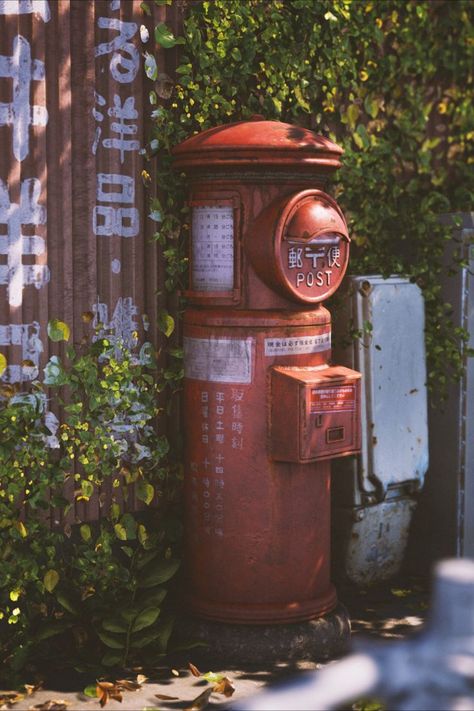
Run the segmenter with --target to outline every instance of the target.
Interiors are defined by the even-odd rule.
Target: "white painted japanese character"
[[[13,383],[33,380],[38,377],[38,373],[40,356],[43,350],[43,345],[40,336],[40,324],[35,321],[29,324],[20,324],[0,325],[0,346],[20,346],[21,350],[21,365],[14,364],[8,365],[0,378],[5,382]]]
[[[122,106],[120,95],[115,94],[113,98],[114,106],[108,109],[108,115],[119,120],[112,121],[110,127],[111,132],[118,134],[118,137],[106,138],[102,139],[102,145],[106,148],[119,150],[120,154],[120,163],[124,163],[126,151],[137,151],[141,148],[139,141],[129,138],[125,138],[136,134],[138,130],[137,123],[125,123],[138,117],[138,113],[135,107],[135,97],[130,97],[126,98]],[[97,126],[92,151],[95,156],[102,132],[102,128]],[[93,112],[95,120],[102,123],[104,119],[104,114],[94,107]],[[106,102],[105,98],[99,94],[95,93],[96,103],[100,106],[104,106]]]
[[[131,297],[118,297],[111,319],[109,316],[109,310],[108,305],[98,300],[92,307],[94,318],[92,324],[97,331],[95,338],[101,338],[107,335],[111,342],[117,344],[122,344],[127,348],[131,350],[137,346],[137,339],[138,323],[136,319],[138,312],[138,308]],[[110,335],[108,331],[114,332]]]
[[[6,56],[0,55],[0,78],[12,79],[11,91],[12,101],[8,103],[0,103],[0,126],[12,126],[13,134],[13,153],[16,159],[21,162],[26,158],[29,152],[29,126],[46,126],[48,119],[48,114],[45,107],[30,104],[31,81],[44,81],[45,75],[45,67],[42,61],[32,59],[30,45],[24,37],[17,35],[13,41],[13,51],[12,56]]]
[[[127,238],[136,236],[139,231],[139,214],[138,209],[131,207],[114,207],[107,205],[95,205],[93,212],[93,231],[96,236],[119,236]],[[96,198],[98,202],[112,203],[133,204],[135,197],[135,182],[133,177],[119,174],[107,174],[99,173],[97,177],[97,183]],[[117,186],[118,190],[106,190],[106,186]]]
[[[36,14],[40,15],[44,22],[49,22],[51,15],[48,0],[0,0],[0,15]]]
[[[22,260],[25,255],[41,256],[46,250],[44,239],[38,235],[26,236],[22,234],[22,225],[41,225],[46,223],[46,208],[38,204],[41,190],[40,181],[35,178],[25,179],[21,184],[19,204],[11,203],[7,187],[4,182],[0,179],[0,225],[7,225],[7,234],[0,234],[0,255],[6,255],[6,264],[0,264],[0,285],[6,285],[8,292],[8,301],[11,306],[18,307],[23,303],[23,286],[34,285],[38,290],[50,280],[50,271],[46,264],[24,264]]]
[[[121,83],[129,83],[134,80],[139,68],[140,57],[137,47],[129,40],[133,38],[138,29],[138,24],[131,22],[127,22],[112,18],[100,17],[97,22],[99,28],[119,32],[111,41],[100,43],[95,49],[95,57],[107,54],[113,54],[110,63],[110,70],[112,75],[115,80]]]

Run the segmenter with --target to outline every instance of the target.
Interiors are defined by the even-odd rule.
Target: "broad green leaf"
[[[165,23],[161,22],[156,26],[155,31],[155,39],[157,43],[166,49],[170,48],[178,44],[183,44],[185,39],[181,38],[175,38],[173,33],[170,28],[169,29]]]
[[[0,353],[0,376],[4,373],[7,367],[7,360],[4,354]]]
[[[167,592],[166,588],[161,588],[154,591],[144,594],[140,599],[142,603],[148,607],[159,607],[166,596]]]
[[[69,612],[74,615],[78,615],[78,610],[74,605],[65,595],[61,593],[57,593],[56,598],[57,602],[65,609]]]
[[[160,613],[160,608],[147,608],[140,613],[136,618],[133,624],[132,631],[134,633],[146,628],[154,624],[158,617]]]
[[[127,540],[127,532],[124,526],[119,523],[118,523],[114,525],[114,530],[117,537],[121,540]]]
[[[111,667],[121,664],[122,660],[122,655],[118,655],[117,653],[108,651],[102,658],[102,662],[104,666]]]
[[[109,634],[97,630],[97,634],[103,643],[108,647],[115,649],[124,649],[125,643]]]
[[[90,526],[87,524],[82,524],[80,527],[80,532],[82,539],[86,542],[87,542],[91,539],[92,535]]]
[[[137,649],[140,649],[155,641],[160,638],[162,633],[159,630],[154,632],[143,635],[137,636],[137,638],[133,638],[130,646]]]
[[[57,319],[53,319],[48,322],[47,329],[48,336],[53,342],[68,341],[70,337],[70,330],[69,326],[65,323]]]
[[[167,581],[174,576],[180,566],[180,560],[174,559],[162,561],[152,567],[155,568],[150,572],[143,575],[139,581],[139,587],[144,588],[154,587]]]
[[[25,525],[22,521],[18,521],[15,525],[20,534],[22,538],[26,538],[28,534],[28,533],[27,529]]]
[[[51,593],[54,589],[58,583],[60,578],[59,573],[53,569],[49,569],[45,574],[43,580],[44,585],[47,591]]]
[[[115,619],[111,620],[104,620],[102,624],[103,629],[110,632],[120,633],[120,634],[128,632],[128,624],[119,620]]]

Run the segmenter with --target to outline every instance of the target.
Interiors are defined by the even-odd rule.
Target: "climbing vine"
[[[179,54],[174,83],[149,74],[155,85],[150,94],[152,104],[158,102],[156,91],[165,99],[152,109],[153,138],[159,142],[157,183],[162,193],[159,208],[163,217],[157,237],[162,243],[169,270],[168,287],[173,291],[181,282],[186,265],[182,242],[178,238],[179,225],[186,225],[183,182],[172,170],[169,150],[189,135],[215,125],[248,118],[252,113],[308,127],[333,139],[345,148],[344,164],[332,189],[347,214],[354,247],[351,262],[351,273],[404,274],[422,288],[426,303],[426,336],[430,387],[442,393],[449,378],[458,378],[463,371],[468,333],[453,326],[450,306],[441,301],[439,281],[442,256],[451,233],[438,222],[440,213],[472,210],[474,135],[473,71],[474,63],[474,5],[468,0],[352,2],[348,0],[217,0],[178,4],[185,16],[179,39],[161,22],[154,37],[158,45]],[[156,5],[171,5],[171,0],[156,0]]]

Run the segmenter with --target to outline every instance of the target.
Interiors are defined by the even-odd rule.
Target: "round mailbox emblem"
[[[346,223],[341,210],[333,198],[319,189],[308,189],[291,196],[280,198],[265,208],[252,222],[244,238],[245,251],[258,276],[270,287],[290,299],[308,304],[321,302],[331,296],[340,285],[348,264],[350,242]]]
[[[349,240],[347,228],[343,215],[336,202],[322,191],[316,190],[307,190],[292,197],[284,206],[277,223],[274,236],[274,243],[278,280],[287,293],[301,301],[315,303],[327,299],[339,286],[347,267],[349,255]]]

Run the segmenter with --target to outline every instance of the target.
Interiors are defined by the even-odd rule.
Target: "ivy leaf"
[[[184,38],[176,38],[171,30],[167,26],[165,23],[161,22],[155,28],[155,39],[157,43],[166,49],[173,47],[178,44],[184,44]]]
[[[43,581],[45,587],[48,592],[52,593],[59,581],[60,577],[57,571],[53,569],[51,569],[46,572],[44,576]]]
[[[0,353],[0,376],[4,373],[7,367],[7,360],[4,354]]]
[[[146,76],[154,82],[157,78],[158,74],[158,70],[156,61],[155,57],[151,54],[145,51],[145,58],[144,67]]]
[[[15,525],[22,538],[26,538],[28,534],[27,528],[26,527],[22,521],[18,521]]]
[[[88,524],[84,524],[80,526],[80,532],[82,539],[86,542],[88,542],[91,538],[92,537],[91,530],[90,526]]]
[[[165,334],[166,337],[168,337],[173,333],[175,326],[175,322],[172,316],[164,310],[161,310],[158,315],[158,327],[161,332]]]
[[[154,487],[150,484],[140,480],[137,484],[137,488],[136,491],[138,499],[149,505],[153,500],[155,493]]]
[[[132,631],[134,633],[146,628],[154,624],[160,614],[160,608],[147,608],[140,613],[136,618],[133,624]]]
[[[114,525],[114,530],[117,537],[121,540],[127,540],[127,532],[124,526],[119,523],[118,523]]]
[[[53,319],[48,322],[47,329],[48,336],[53,342],[68,341],[70,337],[70,330],[69,326],[65,323],[57,319]]]
[[[301,88],[299,86],[295,86],[294,90],[294,94],[296,98],[297,102],[305,111],[310,112],[311,108],[308,102],[304,99]]]
[[[87,480],[82,480],[81,483],[81,492],[83,497],[88,500],[93,495],[94,491],[94,488],[93,483]]]
[[[353,129],[355,126],[358,118],[360,114],[360,110],[359,106],[355,104],[351,104],[348,108],[347,111],[347,115],[349,126]]]

